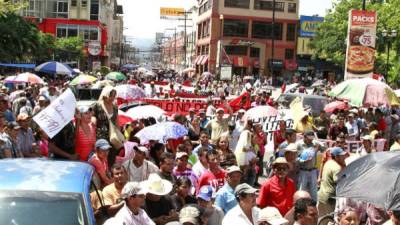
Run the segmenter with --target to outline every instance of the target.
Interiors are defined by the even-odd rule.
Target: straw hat
[[[152,173],[151,175],[150,173],[148,180],[142,182],[147,192],[152,194],[161,196],[166,195],[171,192],[172,188],[172,183],[167,180],[161,178],[158,174],[154,173]]]

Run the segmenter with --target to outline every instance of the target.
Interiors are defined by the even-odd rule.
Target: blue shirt
[[[234,191],[231,186],[227,183],[225,183],[225,184],[216,194],[215,205],[223,210],[225,215],[229,210],[230,210],[236,206],[238,204],[235,196]]]

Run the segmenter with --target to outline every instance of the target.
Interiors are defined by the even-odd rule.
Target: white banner
[[[76,105],[76,101],[75,97],[73,93],[70,89],[68,89],[63,93],[56,99],[47,107],[32,118],[45,132],[50,138],[54,137],[60,130],[74,118],[75,111]]]

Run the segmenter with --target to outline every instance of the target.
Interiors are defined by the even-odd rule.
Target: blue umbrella
[[[49,61],[51,62],[47,62],[40,65],[35,68],[35,71],[40,72],[51,74],[59,74],[68,75],[70,76],[75,73],[71,67],[66,64],[60,63],[61,62]]]
[[[125,69],[132,70],[138,68],[138,65],[130,64],[125,64],[127,65],[123,65],[122,68]]]

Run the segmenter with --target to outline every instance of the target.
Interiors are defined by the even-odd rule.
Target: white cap
[[[258,222],[267,222],[272,225],[280,225],[288,223],[288,220],[282,217],[282,216],[277,208],[273,207],[266,207],[260,211],[258,219]]]

